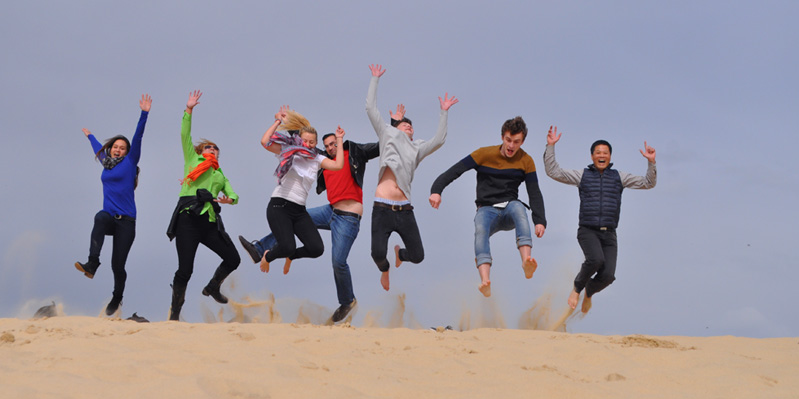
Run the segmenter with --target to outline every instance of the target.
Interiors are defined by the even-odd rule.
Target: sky
[[[714,1],[410,2],[227,2],[11,2],[0,16],[0,126],[5,150],[0,162],[8,193],[0,199],[0,317],[31,317],[36,308],[57,301],[68,315],[99,315],[112,295],[111,240],[108,236],[97,275],[91,281],[73,268],[74,261],[85,261],[94,214],[102,208],[101,170],[81,129],[88,128],[101,140],[135,131],[141,94],[150,93],[153,102],[143,141],[137,202],[137,235],[127,263],[128,278],[121,317],[136,313],[156,322],[167,318],[177,254],[165,231],[178,196],[182,172],[179,124],[191,89],[205,93],[193,114],[193,137],[213,139],[221,148],[220,163],[241,201],[225,208],[222,214],[229,234],[255,240],[269,232],[264,212],[275,183],[276,159],[258,144],[280,105],[287,104],[307,117],[321,133],[344,127],[347,139],[359,142],[377,141],[364,109],[371,63],[384,65],[377,101],[387,120],[389,109],[403,102],[419,139],[434,136],[439,114],[438,96],[454,95],[461,101],[450,109],[447,142],[416,169],[412,198],[425,247],[425,261],[391,270],[391,291],[383,292],[370,252],[371,203],[377,180],[377,162],[368,163],[364,187],[365,215],[349,260],[359,307],[352,324],[363,325],[370,314],[385,319],[404,304],[405,326],[459,325],[465,318],[493,317],[495,326],[519,328],[522,315],[535,304],[548,303],[553,316],[562,312],[583,256],[576,239],[578,190],[545,177],[542,161],[548,127],[555,124],[563,135],[555,151],[561,167],[578,170],[590,163],[589,145],[600,137],[612,143],[614,168],[644,175],[647,161],[639,153],[645,141],[657,150],[658,184],[653,190],[624,190],[618,237],[617,281],[594,297],[594,307],[585,317],[569,319],[567,330],[573,333],[772,337],[799,336],[799,311],[792,301],[799,276],[799,256],[794,249],[799,177],[789,169],[798,144],[799,5],[791,1],[740,2]],[[492,298],[480,296],[473,252],[475,173],[469,171],[445,189],[440,210],[427,204],[430,186],[440,173],[479,147],[499,145],[501,123],[519,114],[526,120],[530,132],[522,148],[535,160],[548,223],[544,237],[534,239],[533,254],[540,266],[531,280],[524,279],[512,231],[492,236]],[[234,300],[275,298],[281,306],[300,303],[331,313],[337,305],[329,254],[293,262],[291,274],[262,274],[238,245],[243,262],[222,288]],[[201,322],[224,308],[199,294],[220,261],[214,253],[200,247],[182,316],[187,322]],[[308,206],[325,205],[327,197],[310,194]],[[295,321],[285,309],[284,322]],[[395,234],[388,245],[401,243]]]

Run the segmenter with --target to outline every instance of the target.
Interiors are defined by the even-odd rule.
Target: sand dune
[[[353,398],[366,397],[409,398],[536,397],[587,398],[799,398],[799,338],[756,339],[731,337],[698,337],[605,336],[544,331],[485,328],[463,331],[397,328],[370,328],[288,323],[198,323],[170,322],[138,323],[126,320],[73,316],[36,320],[0,319],[0,398]]]

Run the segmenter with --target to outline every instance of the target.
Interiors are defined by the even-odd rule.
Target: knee
[[[599,258],[587,257],[585,260],[584,265],[592,270],[596,271],[604,265],[604,260],[603,258]]]
[[[95,215],[94,219],[95,223],[103,223],[113,219],[113,217],[108,213],[104,211],[100,211]]]
[[[310,258],[317,258],[321,256],[323,254],[324,250],[324,245],[321,243],[317,245],[316,244],[312,245],[306,247],[308,251],[308,254]]]
[[[423,247],[421,247],[417,249],[412,251],[408,250],[406,250],[406,254],[408,258],[407,260],[412,263],[420,263],[424,260],[424,256],[425,256]]]

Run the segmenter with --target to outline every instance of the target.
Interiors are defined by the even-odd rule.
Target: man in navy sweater
[[[606,140],[598,140],[591,145],[591,156],[593,163],[582,170],[567,170],[561,169],[555,159],[555,145],[561,137],[556,128],[551,126],[547,136],[547,145],[544,155],[545,174],[557,181],[578,187],[580,198],[578,241],[585,255],[585,259],[574,281],[574,288],[568,299],[569,306],[574,310],[579,300],[580,292],[585,288],[585,295],[581,309],[584,314],[590,310],[592,296],[614,282],[617,256],[617,237],[615,232],[620,216],[621,195],[624,188],[649,189],[656,185],[657,176],[655,162],[656,150],[645,143],[645,149],[639,151],[648,161],[646,176],[637,176],[615,170],[610,163],[612,148]]]

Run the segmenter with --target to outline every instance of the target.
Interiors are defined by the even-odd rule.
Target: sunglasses
[[[219,148],[215,145],[208,145],[204,146],[205,151],[206,150],[211,149],[217,150],[218,152]]]

